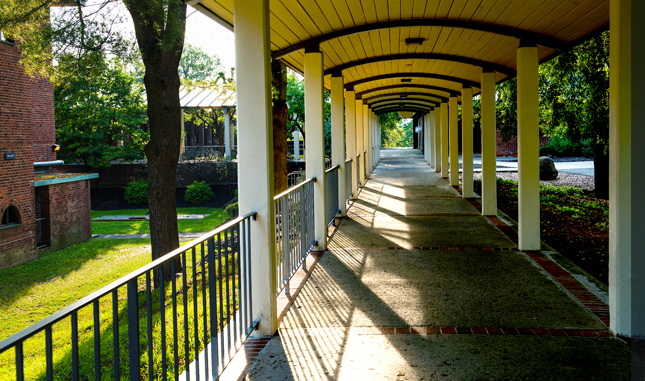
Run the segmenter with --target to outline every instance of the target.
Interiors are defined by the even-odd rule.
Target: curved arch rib
[[[451,96],[457,96],[461,94],[458,91],[442,87],[428,85],[412,84],[399,84],[395,85],[385,86],[369,89],[359,93],[356,93],[356,97],[362,97],[366,94],[381,91],[393,89],[408,88],[430,90],[439,91],[448,93]],[[428,95],[434,95],[429,93]]]
[[[374,102],[368,105],[372,108],[377,108],[385,105],[392,104],[421,105],[433,107],[436,107],[441,103],[432,101],[414,98],[413,99],[407,98],[394,98],[392,99],[386,99]]]
[[[364,78],[362,79],[344,84],[346,89],[350,89],[358,85],[373,81],[395,78],[421,78],[436,79],[459,83],[466,87],[471,87],[480,88],[480,83],[456,77],[444,75],[429,73],[416,72],[414,73],[393,73]]]
[[[565,42],[547,35],[536,33],[521,29],[500,25],[467,20],[449,19],[408,19],[404,20],[390,20],[353,26],[346,28],[330,32],[307,39],[278,50],[272,53],[273,57],[277,59],[281,58],[287,55],[310,46],[317,46],[326,41],[354,34],[367,32],[382,29],[406,27],[445,27],[469,29],[492,33],[532,41],[537,44],[559,50],[563,50],[567,47]]]
[[[373,110],[375,114],[382,114],[391,112],[408,111],[426,113],[432,110],[430,109],[415,107],[389,107],[385,108],[377,109]]]
[[[485,70],[490,71],[496,71],[503,74],[511,76],[515,76],[516,74],[515,70],[493,62],[489,62],[469,57],[445,54],[431,53],[407,53],[405,54],[400,54],[379,56],[348,62],[325,70],[325,75],[330,74],[337,74],[347,69],[357,66],[386,61],[413,59],[438,60],[449,61],[467,64],[480,67]]]
[[[381,94],[374,96],[366,98],[362,98],[364,103],[370,104],[372,102],[377,99],[389,97],[400,97],[402,95],[412,96],[429,97],[436,98],[434,99],[429,99],[432,101],[444,102],[448,102],[448,98],[439,96],[435,94],[426,93],[418,92],[396,92],[398,93]],[[405,99],[403,98],[398,98],[398,99]],[[397,98],[392,98],[393,99],[397,99]]]

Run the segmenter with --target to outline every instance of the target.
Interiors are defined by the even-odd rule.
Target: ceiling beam
[[[418,92],[396,92],[398,93],[381,94],[366,98],[362,98],[365,105],[365,103],[369,104],[377,99],[393,97],[398,97],[401,99],[406,99],[401,97],[402,95],[418,97],[430,97],[435,99],[429,99],[436,102],[448,102],[448,98],[439,96],[434,94]],[[390,98],[395,99],[397,98]]]
[[[372,111],[377,114],[382,114],[391,112],[408,111],[426,113],[432,110],[430,109],[423,108],[417,107],[385,107],[387,108],[375,109]]]
[[[368,105],[372,108],[380,107],[381,105],[392,104],[403,104],[401,103],[410,104],[416,104],[429,106],[436,107],[440,105],[440,102],[436,102],[428,100],[419,99],[413,98],[414,99],[406,98],[395,98],[391,99],[386,99],[374,102]]]
[[[430,73],[414,72],[416,73],[393,73],[369,77],[346,83],[344,88],[350,89],[358,85],[373,81],[395,78],[421,78],[436,79],[459,83],[463,86],[468,87],[480,88],[480,83],[457,77],[450,76]]]
[[[567,44],[563,41],[544,34],[536,33],[525,30],[492,23],[486,23],[468,20],[448,19],[408,19],[404,20],[390,20],[358,25],[334,31],[313,37],[296,43],[281,49],[276,50],[272,54],[274,58],[278,59],[304,48],[312,44],[319,44],[334,39],[359,33],[363,33],[376,30],[392,28],[413,27],[442,27],[468,29],[486,32],[532,41],[536,44],[560,50],[566,49]]]
[[[400,54],[377,56],[348,62],[326,69],[324,74],[327,75],[329,74],[338,75],[344,70],[354,67],[374,63],[388,61],[414,59],[431,60],[439,60],[456,62],[480,67],[484,70],[489,71],[494,71],[511,76],[516,76],[516,71],[505,66],[492,62],[485,61],[470,57],[454,55],[433,53],[406,53]]]
[[[379,91],[407,88],[418,89],[430,90],[444,92],[449,94],[449,96],[456,96],[460,95],[460,92],[452,89],[441,87],[428,85],[412,84],[407,84],[403,83],[405,84],[400,84],[387,86],[383,86],[365,90],[359,93],[357,91],[356,97],[361,99],[367,94]],[[429,93],[430,96],[434,94]]]

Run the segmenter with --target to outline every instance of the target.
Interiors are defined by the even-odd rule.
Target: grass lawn
[[[188,208],[177,208],[177,214],[209,214],[206,218],[198,220],[178,220],[178,226],[179,232],[189,233],[198,232],[207,232],[212,230],[223,223],[225,219],[224,210],[220,208],[200,207],[192,207]],[[92,221],[92,234],[149,234],[149,221]],[[120,209],[122,210],[100,211],[92,211],[91,215],[92,219],[108,215],[145,215],[148,209]]]
[[[31,262],[8,269],[0,270],[0,341],[14,334],[150,262],[149,240],[137,239],[93,239],[69,248],[46,254]],[[186,282],[180,277],[173,279],[177,289],[175,306],[172,302],[172,288],[170,283],[166,283],[164,298],[166,329],[166,345],[162,346],[161,333],[160,294],[159,289],[151,291],[153,359],[154,373],[159,374],[161,368],[160,354],[164,346],[167,354],[167,366],[170,374],[183,371],[186,364],[184,357],[187,349],[191,361],[210,336],[210,332],[204,333],[200,326],[200,340],[195,343],[193,321],[195,317],[201,322],[205,318],[209,319],[210,304],[202,298],[203,291],[207,301],[210,289],[202,286],[208,283],[209,271],[203,265],[192,268],[193,255],[189,252],[186,256]],[[94,379],[94,349],[93,306],[89,305],[78,311],[79,343],[79,359],[81,379]],[[66,380],[71,378],[70,317],[55,324],[52,329],[54,380]],[[109,295],[99,300],[100,321],[101,373],[102,379],[111,379],[114,360],[112,343],[113,337],[113,298]],[[25,379],[45,379],[45,335],[42,331],[24,342]],[[128,339],[126,289],[122,286],[117,293],[120,370],[122,375],[128,375],[127,349]],[[141,363],[140,372],[142,379],[148,379],[147,315],[147,300],[145,290],[146,278],[139,278],[139,313]],[[223,267],[228,269],[229,278],[216,275],[216,293],[221,294],[222,287],[235,290],[237,283],[234,267],[238,258],[230,255],[222,258]],[[15,379],[14,350],[0,354],[0,380]],[[228,302],[217,302],[218,319],[229,310]],[[172,315],[178,316],[177,336],[173,335]],[[201,249],[194,250],[196,263],[201,257]],[[189,317],[189,325],[184,326],[184,309]],[[196,296],[198,310],[193,309],[193,296]],[[216,260],[215,268],[222,269],[222,265]],[[175,350],[178,356],[176,363],[174,357]]]

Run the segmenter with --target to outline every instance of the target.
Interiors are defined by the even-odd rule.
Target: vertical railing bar
[[[230,230],[226,230],[224,233],[224,241],[225,251],[224,255],[225,259],[225,271],[226,305],[226,330],[228,334],[227,340],[228,344],[226,355],[230,357],[231,343],[231,322],[230,307],[231,302],[230,295],[230,289],[229,285],[230,281],[229,264],[229,242]]]
[[[138,278],[135,278],[127,282],[127,306],[128,328],[128,339],[129,361],[129,372],[130,380],[137,380],[141,377],[139,371],[140,367],[139,342],[139,327],[138,304]]]
[[[187,272],[186,252],[184,250],[181,254],[182,273],[183,311],[184,319],[183,323],[184,331],[184,355],[185,365],[186,379],[190,381],[190,355],[189,338],[188,305]]]
[[[95,381],[101,381],[101,347],[100,324],[100,310],[99,299],[95,299],[93,303],[93,318],[94,350],[94,367]]]
[[[242,268],[241,241],[241,232],[242,222],[237,224],[236,231],[236,238],[235,244],[237,259],[237,282],[238,288],[237,307],[239,319],[238,324],[238,335],[241,339],[243,336],[244,326],[243,322],[242,309],[242,300],[243,296],[242,291],[243,284],[242,283],[243,276],[242,272]]]
[[[119,357],[120,353],[119,346],[119,333],[118,310],[118,289],[114,289],[112,293],[113,320],[113,380],[119,380],[120,376],[120,361]]]
[[[249,302],[248,307],[248,317],[249,327],[253,324],[253,297],[251,275],[252,277],[252,268],[251,251],[252,247],[251,240],[251,222],[250,218],[247,222],[247,246],[247,252],[248,274],[247,272],[248,298]],[[249,330],[246,334],[250,333],[250,329],[246,328]]]
[[[149,380],[154,380],[154,366],[153,359],[154,355],[153,351],[152,332],[152,306],[151,283],[151,276],[149,270],[146,274],[146,319],[147,329],[148,363],[148,376]]]
[[[222,265],[222,242],[221,233],[218,233],[218,268],[219,290],[218,294],[219,298],[219,329],[220,349],[219,353],[220,357],[220,363],[224,364],[225,345],[224,330],[224,322],[223,303],[224,305],[223,296],[223,279],[222,272],[223,274]]]
[[[173,322],[173,357],[174,363],[173,362],[174,375],[176,381],[179,375],[178,368],[179,361],[178,344],[178,332],[177,309],[176,279],[176,275],[175,262],[176,258],[172,258],[170,261],[171,267],[171,283],[172,289],[171,298],[172,302]]]
[[[23,381],[24,379],[24,364],[23,345],[23,341],[20,341],[16,343],[15,348],[15,353],[16,375],[16,380],[19,381]]]
[[[207,308],[206,287],[206,257],[205,251],[208,247],[203,241],[201,244],[201,272],[202,294],[203,327],[204,357],[205,377],[208,381],[209,369],[209,362],[208,325],[208,312]]]
[[[247,268],[248,266],[246,258],[246,239],[247,221],[241,221],[241,228],[239,240],[241,244],[242,249],[241,258],[243,265],[243,271],[241,279],[241,283],[243,287],[242,295],[243,297],[243,321],[244,331],[246,332],[248,325],[248,299],[247,274]]]
[[[72,354],[72,380],[79,380],[79,362],[78,339],[79,341],[78,332],[78,315],[76,310],[71,313],[71,332]]]
[[[232,272],[233,284],[232,282],[233,293],[232,297],[233,301],[232,312],[233,310],[233,324],[232,328],[234,349],[238,348],[237,347],[238,339],[237,327],[238,323],[237,318],[238,294],[239,280],[238,276],[239,274],[237,265],[238,265],[237,253],[236,248],[236,226],[231,226],[231,248],[232,268]]]
[[[46,379],[49,381],[53,380],[53,357],[52,334],[52,328],[50,324],[46,329],[45,333],[46,339]]]
[[[195,373],[197,381],[199,381],[200,377],[199,366],[199,332],[198,325],[199,321],[198,312],[198,298],[197,273],[196,250],[194,246],[192,249],[192,278],[193,300],[193,320],[195,357]]]
[[[165,295],[164,264],[157,267],[157,272],[160,278],[159,281],[160,303],[161,337],[161,347],[162,355],[161,359],[162,375],[164,381],[167,380],[167,360],[166,337],[166,328]]]
[[[210,323],[210,330],[211,334],[210,339],[211,350],[212,378],[214,381],[218,375],[218,341],[217,312],[217,295],[216,278],[215,255],[215,242],[213,237],[208,239],[208,262],[209,272],[208,276],[209,286],[209,291],[210,307],[209,311]]]

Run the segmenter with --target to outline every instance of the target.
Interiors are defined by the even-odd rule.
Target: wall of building
[[[32,259],[36,257],[35,240],[34,179],[33,163],[34,159],[34,150],[33,145],[34,131],[31,124],[32,118],[33,83],[25,76],[19,64],[20,56],[18,48],[14,45],[0,41],[0,93],[2,97],[0,103],[0,218],[9,205],[15,206],[19,211],[22,225],[6,229],[0,228],[0,268]],[[15,153],[15,159],[11,160],[4,159],[6,153]]]
[[[48,250],[58,250],[84,241],[91,238],[90,184],[88,180],[84,180],[47,186],[49,204],[45,205],[41,201],[41,207],[49,209],[49,230],[51,234],[50,247]]]
[[[496,150],[497,156],[508,156],[517,157],[517,137],[513,137],[507,141],[503,140],[500,130],[496,130]],[[548,138],[539,138],[539,145],[540,147],[544,146],[548,144],[550,139]]]

